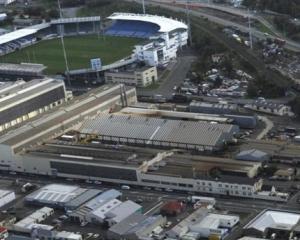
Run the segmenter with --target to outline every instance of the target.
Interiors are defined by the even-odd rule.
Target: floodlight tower
[[[145,5],[145,0],[142,0],[143,14],[147,13],[146,12]]]
[[[69,72],[69,66],[68,62],[67,55],[65,47],[64,38],[63,27],[64,26],[60,25],[60,36],[63,52],[64,58],[66,69],[66,74],[68,85],[71,86],[71,84]],[[57,0],[58,7],[59,9],[59,14],[61,20],[62,18],[62,11],[61,7],[60,0]]]
[[[189,40],[190,42],[191,47],[192,45],[192,37],[191,26],[190,15],[189,0],[186,0],[186,13],[187,17],[188,33]]]
[[[252,34],[252,30],[251,21],[249,8],[247,12],[248,16],[248,20],[249,32],[249,36],[250,48],[253,49],[253,41]]]

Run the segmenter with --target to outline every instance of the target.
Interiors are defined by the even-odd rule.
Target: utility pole
[[[64,59],[66,68],[66,74],[68,85],[71,86],[71,84],[69,72],[69,66],[66,52],[64,40],[64,32],[63,28],[64,30],[62,23],[60,26],[60,37],[63,50]],[[60,0],[57,0],[59,11],[60,19],[62,19],[62,11],[61,7]]]
[[[146,13],[145,4],[145,0],[142,0],[143,12],[144,15]]]
[[[190,40],[190,45],[191,47],[193,43],[192,41],[192,37],[191,26],[190,15],[189,0],[186,0],[186,12],[187,18],[188,32],[189,42]]]
[[[249,32],[249,36],[250,48],[253,49],[253,45],[252,30],[251,23],[250,12],[248,8],[247,15],[248,13],[248,18]]]

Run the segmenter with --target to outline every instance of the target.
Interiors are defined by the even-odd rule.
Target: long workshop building
[[[45,112],[58,105],[59,105],[68,100],[68,94],[66,91],[65,86],[63,81],[53,79],[49,78],[50,79],[43,79],[33,80],[29,82],[22,81],[18,81],[13,83],[5,83],[0,86],[0,131],[3,131],[21,123],[38,115]]]
[[[73,130],[79,124],[87,117],[91,117],[103,112],[108,112],[115,108],[136,102],[136,93],[135,88],[129,88],[123,89],[122,85],[110,86],[106,85],[100,88],[95,89],[91,92],[62,105],[59,109],[56,109],[40,116],[35,120],[20,127],[4,133],[0,138],[0,169],[22,172],[26,170],[23,165],[24,163],[23,158],[25,156],[19,153],[24,152],[28,149],[36,145],[40,145],[47,140],[58,136],[69,130]]]

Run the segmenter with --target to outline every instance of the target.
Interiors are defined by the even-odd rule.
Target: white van
[[[123,190],[130,190],[130,186],[126,185],[122,185],[121,188]]]

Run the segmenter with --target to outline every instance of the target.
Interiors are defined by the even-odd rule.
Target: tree
[[[288,104],[291,106],[293,112],[298,116],[300,116],[300,96],[297,97]]]

